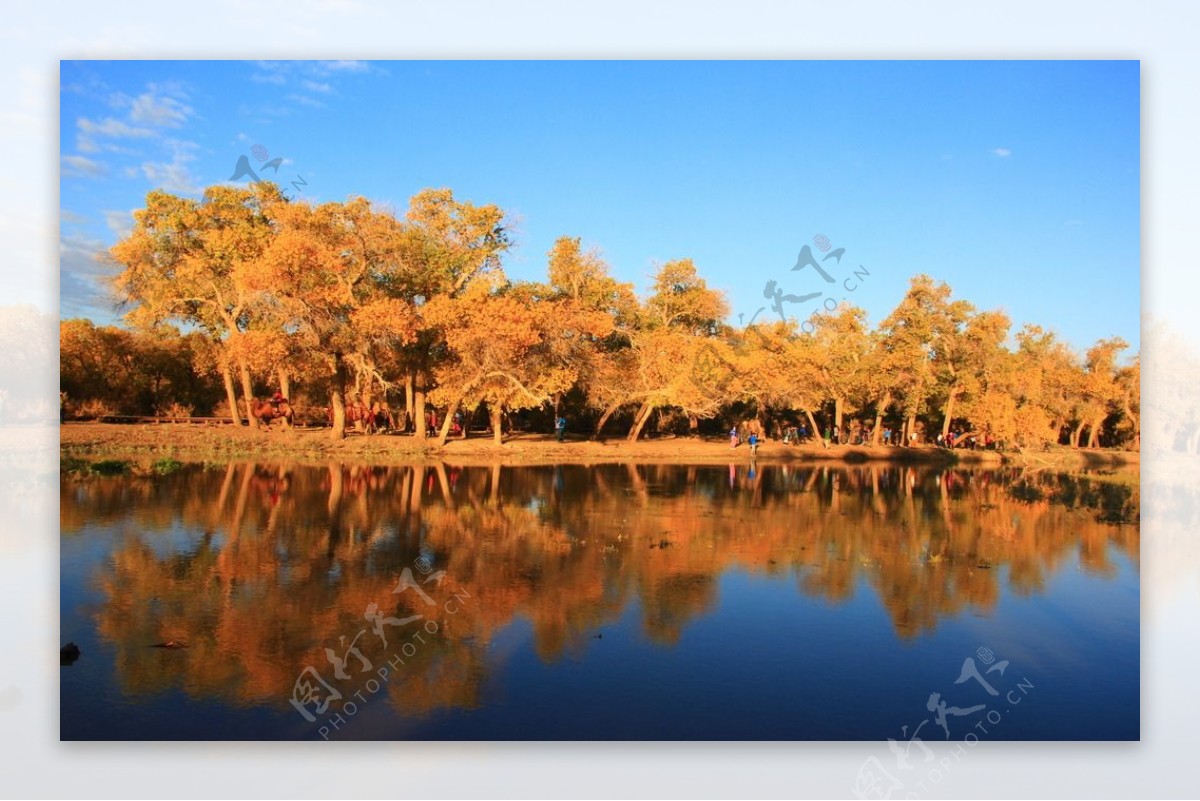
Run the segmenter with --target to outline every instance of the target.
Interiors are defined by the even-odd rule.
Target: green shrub
[[[152,468],[153,472],[159,475],[166,475],[175,472],[183,467],[182,463],[172,458],[168,457],[154,461]]]
[[[96,474],[109,476],[112,475],[119,475],[127,473],[130,468],[129,462],[121,460],[102,460],[96,462],[91,465],[91,471]]]

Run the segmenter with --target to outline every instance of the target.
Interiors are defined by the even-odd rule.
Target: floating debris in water
[[[70,642],[60,648],[60,665],[65,666],[69,666],[79,659],[81,652],[80,648],[73,642]]]

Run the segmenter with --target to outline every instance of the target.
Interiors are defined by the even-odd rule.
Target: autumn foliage
[[[244,419],[255,397],[277,389],[304,394],[329,412],[334,437],[346,435],[348,405],[400,408],[395,427],[444,444],[457,420],[486,422],[499,442],[506,426],[522,416],[542,426],[563,412],[571,415],[572,432],[599,435],[619,424],[631,440],[648,432],[713,433],[744,420],[772,435],[799,422],[818,433],[829,427],[877,445],[886,427],[904,444],[957,432],[960,442],[994,442],[1015,448],[1060,442],[1083,446],[1139,445],[1139,362],[1122,359],[1127,343],[1113,337],[1079,355],[1051,331],[1031,324],[1014,333],[1003,311],[978,309],[931,276],[916,276],[894,310],[872,329],[863,310],[844,304],[801,327],[793,321],[730,327],[725,297],[707,284],[690,258],[661,264],[646,298],[613,277],[598,253],[585,251],[577,238],[561,237],[548,254],[546,282],[511,281],[502,261],[512,242],[500,208],[457,200],[448,189],[421,191],[401,216],[361,198],[315,205],[286,200],[270,183],[245,188],[211,186],[198,201],[152,191],[129,236],[110,250],[117,269],[113,284],[131,327],[177,355],[169,385],[193,396],[177,402],[207,414],[223,391],[223,412]],[[74,406],[109,395],[128,348],[118,334],[67,320],[61,336],[63,383]],[[181,374],[210,376],[207,404]],[[436,429],[427,431],[427,410],[437,408]]]

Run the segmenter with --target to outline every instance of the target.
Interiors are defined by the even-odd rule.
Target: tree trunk
[[[230,368],[228,364],[222,364],[222,376],[227,396],[230,412],[230,418],[235,426],[241,426],[241,421],[238,409],[238,404],[233,376]]]
[[[410,430],[411,423],[413,419],[414,399],[414,388],[415,380],[414,371],[410,371],[406,374],[405,381],[405,403],[404,412],[405,416],[403,428],[403,432],[406,433]]]
[[[840,396],[834,398],[834,405],[835,425],[838,430],[840,435],[843,429],[844,399]]]
[[[914,443],[913,436],[915,433],[915,413],[908,415],[905,423],[904,442],[905,448],[910,446]]]
[[[596,426],[595,433],[593,438],[599,438],[603,427],[609,419],[620,407],[624,403],[621,401],[617,401],[608,408],[602,415]]]
[[[340,390],[335,387],[331,392],[332,426],[331,437],[336,440],[340,440],[345,438],[346,423],[346,410],[343,396]]]
[[[427,467],[422,465],[412,467],[412,480],[408,513],[413,514],[419,513],[422,506],[423,494],[423,489]],[[419,525],[416,531],[420,531]]]
[[[346,411],[344,399],[345,381],[345,372],[341,354],[337,353],[334,357],[335,365],[335,372],[333,386],[331,390],[332,428],[331,437],[337,441],[345,438]]]
[[[1075,448],[1079,447],[1078,443],[1085,424],[1081,423],[1072,429],[1069,435],[1069,441],[1070,447]]]
[[[414,404],[413,417],[415,428],[415,436],[420,439],[425,439],[428,435],[426,421],[426,402],[424,389],[419,386],[414,390]]]
[[[369,433],[374,432],[374,419],[362,419],[369,415],[373,415],[371,411],[372,407],[372,398],[370,386],[370,381],[361,392],[360,401],[362,405],[363,415],[360,417],[359,426]]]
[[[334,518],[342,502],[344,489],[344,473],[341,464],[336,464],[332,462],[328,465],[329,481],[329,494],[327,500],[327,513]]]
[[[648,400],[643,404],[627,437],[628,441],[633,442],[637,440],[645,424],[648,420],[655,408]]]
[[[439,461],[435,464],[434,468],[440,488],[444,505],[448,509],[452,509],[455,507],[452,491],[449,484],[444,462]]]
[[[247,419],[252,427],[257,427],[257,422],[253,415],[253,406],[254,402],[253,393],[253,386],[248,366],[243,362],[239,362],[239,369],[242,386],[242,390],[244,395]]]
[[[280,392],[285,398],[291,401],[290,378],[288,370],[285,366],[279,366],[277,370]]]
[[[804,411],[807,418],[814,438],[822,443],[823,448],[829,448],[828,444],[824,438],[811,411],[807,407]]]
[[[230,521],[227,527],[229,534],[229,543],[235,543],[240,536],[240,532],[245,512],[251,484],[256,467],[252,464],[247,464],[243,473],[242,480]],[[222,556],[227,553],[236,552],[236,548],[221,548]],[[220,556],[217,563],[220,564]]]
[[[442,420],[436,443],[438,447],[444,447],[452,424],[454,415],[460,407],[461,401],[461,397],[454,399],[446,411],[444,419]]]
[[[1133,443],[1131,449],[1135,451],[1140,451],[1140,423],[1139,416],[1134,414],[1130,406],[1128,395],[1126,395],[1123,401],[1123,410],[1126,417],[1131,423],[1132,429]]]
[[[689,436],[696,436],[698,432],[698,418],[694,415],[688,415]]]
[[[1088,448],[1098,448],[1100,445],[1100,435],[1103,425],[1103,418],[1100,418],[1091,424],[1089,434]]]
[[[944,418],[942,430],[942,434],[944,438],[949,434],[954,406],[959,390],[956,385],[950,388],[944,412]]]
[[[876,405],[876,411],[875,422],[872,434],[872,445],[878,445],[882,434],[882,421],[891,403],[891,399],[890,394],[885,394]]]
[[[502,423],[502,409],[497,405],[489,405],[489,409],[494,442],[497,446],[503,444]]]
[[[489,505],[499,505],[500,497],[501,466],[498,462],[492,465],[489,498]]]

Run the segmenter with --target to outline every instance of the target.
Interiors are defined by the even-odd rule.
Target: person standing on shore
[[[759,440],[757,434],[752,432],[749,436],[748,441],[750,449],[750,454],[752,458],[755,456]]]
[[[556,421],[555,425],[556,435],[557,442],[564,442],[566,423],[565,417],[559,416]]]
[[[735,424],[731,429],[729,433],[731,445],[731,449],[736,448],[739,443],[738,429]]]

